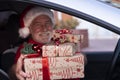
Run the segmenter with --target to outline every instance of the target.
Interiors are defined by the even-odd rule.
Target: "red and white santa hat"
[[[48,16],[51,20],[54,26],[55,22],[53,12],[49,9],[42,7],[37,7],[39,6],[33,7],[29,6],[31,7],[27,7],[23,12],[20,19],[21,28],[19,29],[19,33],[20,37],[24,38],[28,37],[30,33],[29,28],[28,28],[33,20],[34,19],[38,16],[40,15],[44,15],[43,14]]]

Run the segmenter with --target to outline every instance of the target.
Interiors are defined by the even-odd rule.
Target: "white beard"
[[[40,32],[39,31],[38,36],[44,38],[42,39],[47,39],[47,43],[50,42],[52,36],[52,32],[48,31],[46,32]],[[44,41],[43,40],[43,42],[44,42]],[[45,43],[46,43],[46,42],[45,41]]]

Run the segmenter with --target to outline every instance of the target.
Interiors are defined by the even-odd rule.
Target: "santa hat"
[[[42,7],[37,7],[39,6],[35,7],[30,7],[32,6],[28,7],[23,11],[23,12],[20,19],[21,28],[19,29],[19,33],[20,37],[24,38],[28,37],[30,33],[29,28],[28,28],[33,20],[34,19],[38,16],[40,15],[44,15],[43,14],[48,16],[51,20],[54,26],[55,22],[53,12],[49,9]]]

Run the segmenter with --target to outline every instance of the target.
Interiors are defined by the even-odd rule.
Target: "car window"
[[[80,5],[81,4],[81,6],[77,7],[76,6],[73,6],[71,5],[71,1],[69,1],[69,4],[68,1],[65,1],[66,2],[66,4],[63,4],[64,6],[66,6],[66,7],[63,7],[63,6],[57,6],[57,5],[54,5],[54,6],[48,5],[49,3],[46,3],[46,5],[44,5],[45,7],[48,7],[49,6],[50,8],[53,8],[57,10],[58,9],[62,11],[67,13],[66,11],[68,11],[69,14],[75,15],[75,16],[72,16],[73,19],[71,19],[71,20],[69,19],[69,16],[66,15],[61,13],[63,13],[58,11],[58,12],[55,12],[56,15],[55,16],[58,16],[56,17],[56,21],[60,20],[61,21],[61,20],[66,20],[69,19],[70,21],[73,21],[69,23],[73,23],[69,25],[74,25],[75,27],[72,27],[72,29],[75,29],[76,31],[78,31],[79,34],[83,34],[86,35],[84,37],[86,41],[85,41],[87,43],[83,44],[80,46],[85,45],[86,46],[87,45],[89,47],[81,48],[81,50],[85,51],[88,50],[88,48],[91,48],[91,45],[93,45],[95,39],[95,41],[98,41],[98,42],[96,42],[97,44],[94,45],[98,45],[98,47],[99,49],[98,50],[101,51],[101,48],[103,49],[106,49],[106,50],[108,49],[111,50],[111,48],[109,48],[110,46],[109,43],[114,43],[110,45],[114,46],[114,48],[112,48],[112,52],[114,50],[117,40],[119,38],[119,35],[118,35],[112,32],[113,29],[115,33],[115,30],[117,30],[117,28],[114,28],[114,26],[116,27],[118,26],[119,27],[120,24],[119,24],[119,22],[118,22],[119,20],[118,20],[120,16],[119,16],[120,10],[119,9],[116,9],[110,6],[108,6],[99,2],[97,2],[96,0],[91,0],[89,2],[87,2],[83,0],[80,1],[80,3],[77,3],[79,0],[75,1],[75,2],[72,2],[72,3],[76,3],[76,5]],[[99,25],[93,24],[94,23],[100,24],[99,20],[102,19],[103,21],[106,21],[109,22],[111,24],[107,25],[107,29],[101,27],[105,27],[105,25],[104,26],[98,26]],[[51,2],[56,3],[58,4],[58,2],[59,2],[59,4],[61,4],[62,5],[63,2],[62,1],[58,1],[58,0],[57,1],[47,0],[47,1],[51,1]],[[84,13],[86,13],[90,15],[86,15],[86,16],[92,15],[90,17],[85,17],[85,15],[80,15],[80,12],[77,11],[80,11]],[[95,5],[99,5],[98,8],[99,10],[95,12],[95,7],[93,5],[90,5],[92,4],[95,3]],[[109,29],[109,25],[111,25],[112,24],[115,25],[112,27],[110,32],[110,30],[108,30]],[[90,21],[90,20],[88,20],[88,18],[90,19],[92,19],[92,16],[96,17],[95,19],[93,19],[94,21]],[[106,45],[103,46],[103,45],[99,45],[102,44],[103,41],[103,44],[104,44],[104,41],[109,42],[109,43],[106,43]],[[73,12],[72,11],[68,10],[68,8],[71,8],[73,10]],[[107,10],[109,13],[108,15],[103,14],[106,13]],[[84,6],[85,3],[87,6],[86,7],[81,7]],[[39,2],[39,3],[43,1],[38,1],[36,0],[36,2]],[[113,41],[113,42],[109,42],[109,40]],[[89,50],[93,50],[93,46],[92,46],[92,49]],[[78,18],[78,17],[81,17],[82,19]],[[102,47],[105,47],[106,46],[106,48],[102,48]],[[100,46],[102,46],[101,48],[99,48]],[[104,11],[101,11],[101,10],[104,10]],[[112,12],[111,10],[113,10]],[[98,14],[100,12],[100,14]],[[66,18],[66,16],[68,17]],[[77,16],[76,18],[75,16]],[[115,17],[115,19],[113,19]],[[98,18],[98,20],[96,18]],[[87,20],[86,22],[85,20]],[[89,23],[88,21],[90,21]],[[103,22],[101,22],[103,24]],[[98,44],[99,42],[100,44]],[[109,47],[107,47],[108,45]],[[56,8],[59,7],[59,8]],[[85,19],[85,20],[82,20]],[[76,21],[76,22],[73,22]],[[92,2],[94,2],[92,3]],[[102,6],[104,6],[102,7]],[[88,7],[90,7],[88,8]],[[106,9],[105,8],[106,7]],[[78,10],[76,11],[76,10]],[[102,15],[100,16],[100,15]],[[112,15],[112,17],[111,16]],[[63,18],[65,18],[63,19]],[[76,22],[78,22],[76,23]],[[118,30],[118,31],[120,31]],[[106,48],[108,48],[106,49]],[[43,5],[42,5],[43,6]],[[100,5],[101,5],[101,6]],[[20,8],[20,7],[19,7]],[[91,10],[90,9],[91,9]],[[94,10],[94,11],[93,10]],[[74,11],[75,11],[75,12]],[[104,11],[105,11],[105,12]],[[91,12],[91,13],[90,13]],[[117,17],[116,17],[117,16]],[[70,17],[71,18],[71,17]],[[85,17],[85,18],[84,18]],[[112,17],[113,17],[113,18]],[[5,21],[6,21],[6,20]],[[97,22],[96,22],[97,21]],[[75,24],[75,25],[74,24]],[[69,27],[69,26],[68,26]],[[80,33],[79,33],[80,32]],[[118,33],[119,33],[119,32]],[[83,40],[84,41],[84,40]],[[101,43],[100,42],[101,42]],[[94,46],[95,47],[95,46]]]
[[[116,46],[117,42],[119,38],[119,35],[112,32],[97,25],[86,21],[81,19],[79,19],[81,23],[80,24],[77,28],[79,31],[79,29],[83,30],[81,29],[86,29],[88,32],[88,46],[81,49],[84,51],[91,52],[99,52],[112,51],[113,52]],[[87,37],[86,35],[85,37]]]
[[[69,15],[65,13],[57,11],[54,11],[56,19],[56,25],[57,23],[56,28],[59,29],[65,28],[70,29],[74,29],[76,35],[77,34],[83,35],[82,42],[81,40],[80,46],[80,50],[83,52],[107,52],[105,51],[110,52],[108,51],[112,52],[111,51],[113,52],[117,43],[118,39],[119,39],[119,35],[102,27],[87,21],[77,17]],[[66,22],[70,22],[69,24]]]

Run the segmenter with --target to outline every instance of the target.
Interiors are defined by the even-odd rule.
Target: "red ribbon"
[[[58,30],[54,31],[57,33],[64,34],[73,34],[71,33],[73,32],[68,29],[60,29],[62,30]]]
[[[28,53],[27,58],[33,58],[40,57],[40,54],[39,53],[35,53],[33,54],[29,54]]]
[[[42,60],[42,64],[43,76],[43,80],[50,80],[49,65],[48,62],[48,58],[47,57],[43,57]]]

